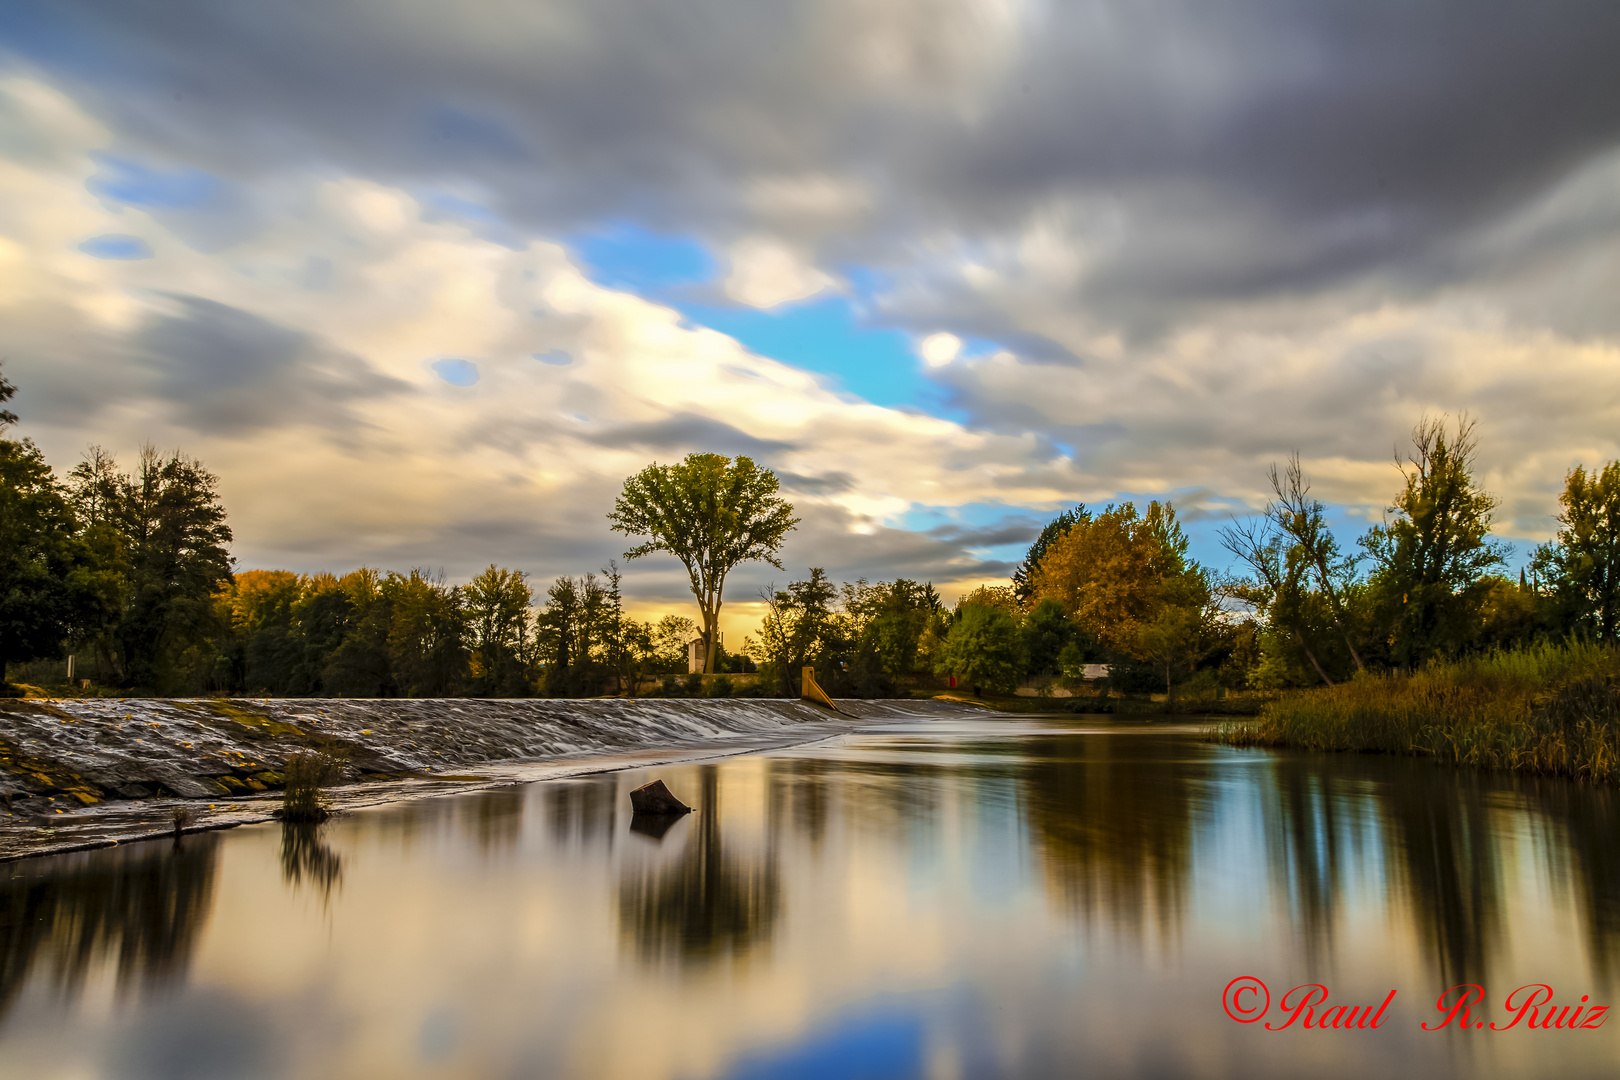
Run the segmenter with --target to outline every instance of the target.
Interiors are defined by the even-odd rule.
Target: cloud
[[[1606,0],[1577,0],[1546,11],[1498,1],[1417,9],[1388,0],[1177,0],[1155,4],[799,0],[762,6],[700,0],[677,18],[646,0],[561,0],[535,15],[492,1],[412,14],[341,0],[315,11],[232,2],[23,3],[9,16],[16,67],[0,98],[0,304],[36,418],[77,439],[70,417],[133,429],[159,413],[261,479],[268,454],[294,479],[246,489],[342,520],[353,549],[407,559],[474,521],[506,551],[580,549],[574,530],[598,530],[604,492],[651,456],[722,447],[765,459],[815,516],[821,551],[869,551],[872,576],[897,552],[944,573],[972,573],[956,540],[889,536],[911,507],[987,502],[1038,513],[1074,501],[1179,491],[1201,508],[1260,503],[1267,463],[1299,448],[1322,494],[1356,513],[1376,512],[1393,490],[1388,453],[1423,412],[1481,416],[1483,467],[1516,535],[1544,536],[1565,469],[1618,456],[1620,280],[1620,69],[1612,62],[1620,11]],[[681,288],[765,310],[800,337],[793,314],[836,298],[917,351],[893,360],[926,388],[893,410],[827,391],[814,376],[683,319],[661,303]],[[364,490],[326,496],[332,460],[279,441],[274,409],[246,403],[251,378],[352,436],[341,475]],[[217,373],[140,345],[160,325],[195,356],[204,332],[242,343]],[[343,546],[257,510],[267,553]],[[110,234],[144,243],[152,259],[92,259],[77,245]],[[235,408],[257,435],[238,444],[204,425]],[[448,386],[426,357],[476,364],[476,384]]]
[[[475,222],[443,216],[405,190],[361,178],[281,177],[253,188],[254,199],[286,208],[249,239],[218,253],[187,246],[163,219],[132,203],[111,204],[86,190],[102,141],[87,137],[50,184],[29,170],[8,174],[0,205],[15,191],[34,192],[34,211],[5,234],[31,270],[27,288],[0,297],[16,351],[7,371],[23,386],[24,428],[65,465],[91,440],[127,455],[145,439],[194,452],[219,474],[242,565],[342,570],[358,564],[439,569],[463,579],[492,561],[529,570],[539,579],[598,568],[634,543],[609,531],[605,517],[624,478],[649,463],[701,450],[750,455],[778,471],[803,523],[783,554],[800,577],[813,564],[845,577],[930,576],[940,583],[1001,572],[970,549],[987,542],[979,532],[919,534],[898,523],[913,504],[1032,493],[1019,479],[1046,467],[1036,438],[975,432],[949,420],[874,405],[826,388],[818,376],[756,353],[668,307],[591,281],[561,243],[534,239],[518,249],[482,235]],[[92,260],[70,251],[69,238],[100,234],[120,220],[162,254],[139,262]],[[656,558],[629,567],[638,604],[684,605],[685,572]],[[785,573],[753,566],[735,576],[741,597]],[[318,287],[310,282],[311,259],[323,267]],[[1058,498],[1042,481],[1033,495]]]
[[[737,301],[758,308],[773,308],[790,301],[805,300],[832,286],[833,279],[815,268],[812,263],[787,245],[764,237],[749,237],[733,245],[730,251],[732,271],[723,284],[726,294]]]
[[[792,443],[758,438],[716,419],[691,413],[678,413],[655,421],[605,426],[582,433],[580,437],[585,441],[599,446],[661,452],[706,446],[712,451],[730,456],[743,455],[758,458],[768,458],[794,448]]]
[[[944,366],[957,358],[962,348],[961,339],[953,334],[940,332],[930,335],[922,340],[918,348],[919,353],[929,367],[936,368]]]
[[[356,420],[348,405],[358,400],[399,393],[410,388],[404,381],[379,373],[358,357],[320,345],[311,337],[236,308],[197,296],[173,296],[174,314],[161,314],[133,337],[132,350],[158,379],[151,393],[178,410],[181,424],[195,431],[234,436],[272,425],[350,427]]]

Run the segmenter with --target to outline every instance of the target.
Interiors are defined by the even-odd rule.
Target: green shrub
[[[662,682],[661,692],[664,697],[677,697],[681,695],[681,687],[679,682],[674,675],[666,675]]]
[[[703,695],[704,687],[704,678],[701,672],[693,672],[686,675],[685,690],[689,696],[697,697]]]
[[[733,681],[728,675],[721,674],[715,677],[710,684],[707,692],[709,697],[722,698],[732,696],[735,688]]]

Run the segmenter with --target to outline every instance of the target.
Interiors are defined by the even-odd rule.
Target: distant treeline
[[[1403,479],[1383,522],[1368,530],[1352,553],[1341,550],[1296,458],[1270,475],[1274,497],[1259,517],[1221,532],[1237,571],[1213,571],[1188,557],[1188,541],[1169,503],[1066,510],[1042,529],[1008,586],[981,586],[947,610],[933,585],[904,579],[836,585],[819,568],[782,590],[764,590],[765,618],[733,655],[719,655],[716,673],[759,672],[748,693],[792,696],[805,666],[834,694],[876,696],[932,687],[953,676],[973,692],[1078,683],[1091,663],[1108,665],[1111,689],[1205,691],[1335,684],[1363,670],[1415,670],[1430,661],[1574,636],[1613,642],[1620,633],[1620,464],[1568,473],[1556,540],[1541,546],[1516,578],[1502,573],[1507,549],[1489,534],[1498,501],[1475,484],[1473,426],[1423,421],[1398,465]],[[146,447],[129,473],[98,447],[60,479],[31,440],[0,439],[0,674],[58,683],[73,653],[78,677],[132,692],[354,696],[577,695],[642,691],[649,677],[670,693],[699,692],[700,680],[678,683],[699,625],[676,615],[645,623],[625,616],[619,569],[553,580],[540,597],[524,572],[492,566],[462,586],[416,569],[404,574],[363,568],[341,576],[256,570],[231,573],[231,536],[214,475],[193,458]],[[732,682],[710,679],[706,692],[730,692]],[[0,377],[0,405],[15,390]],[[0,409],[0,432],[17,418]]]

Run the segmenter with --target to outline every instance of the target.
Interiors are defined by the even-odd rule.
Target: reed
[[[1212,740],[1235,746],[1283,746],[1314,750],[1424,755],[1446,763],[1582,778],[1608,783],[1620,781],[1620,651],[1611,646],[1574,642],[1542,645],[1454,661],[1437,662],[1411,674],[1363,675],[1336,686],[1286,695],[1266,705],[1255,722],[1223,722],[1208,729]]]

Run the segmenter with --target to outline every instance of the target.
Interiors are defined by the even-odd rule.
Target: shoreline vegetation
[[[1210,727],[1207,737],[1224,745],[1423,756],[1444,764],[1523,772],[1610,784],[1620,781],[1620,648],[1573,640],[1450,660],[1437,660],[1414,672],[1367,673],[1337,685],[1288,694],[1264,705],[1257,721],[1222,721]]]
[[[1611,688],[1620,660],[1620,461],[1567,472],[1554,534],[1511,576],[1509,546],[1492,533],[1500,500],[1478,484],[1474,420],[1422,417],[1393,463],[1400,480],[1380,522],[1345,544],[1296,453],[1269,471],[1271,500],[1218,532],[1232,563],[1223,568],[1197,562],[1170,502],[1067,508],[1041,528],[1007,584],[983,583],[948,605],[929,580],[836,581],[823,569],[758,591],[759,627],[731,651],[717,634],[726,577],[745,562],[785,568],[778,552],[798,521],[773,472],[746,457],[700,453],[629,476],[603,525],[629,538],[625,561],[661,553],[684,565],[701,620],[670,613],[646,622],[629,616],[619,563],[543,585],[523,570],[491,565],[462,584],[419,568],[403,572],[361,567],[342,574],[235,568],[217,477],[195,459],[146,446],[130,472],[98,446],[61,478],[31,441],[0,438],[0,696],[148,696],[227,699],[795,698],[805,669],[836,699],[913,699],[949,694],[1013,713],[1257,716],[1252,723],[1219,724],[1211,736],[1225,743],[1413,754],[1464,764],[1612,781],[1620,777],[1620,707]],[[0,404],[17,391],[0,377]],[[0,410],[0,432],[18,418]]]

